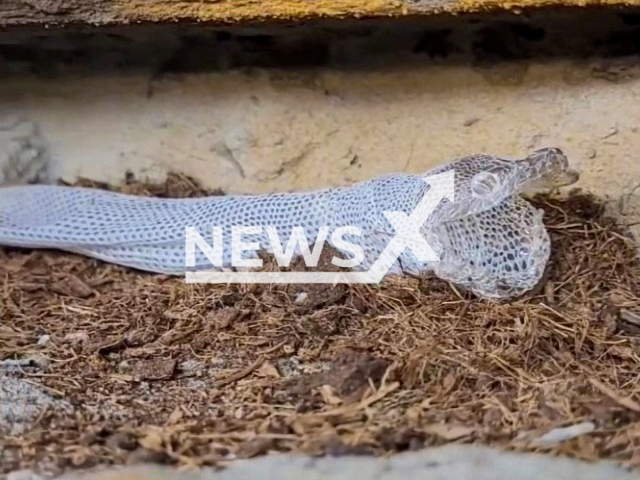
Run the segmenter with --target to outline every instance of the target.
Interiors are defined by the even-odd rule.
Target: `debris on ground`
[[[628,233],[604,216],[602,205],[590,196],[575,191],[565,199],[540,195],[533,200],[543,210],[552,241],[552,257],[543,282],[534,292],[505,303],[478,298],[435,278],[388,278],[379,285],[225,285],[186,284],[183,279],[140,272],[61,252],[0,249],[0,363],[39,357],[47,361],[3,371],[5,380],[29,382],[71,408],[44,407],[27,430],[0,434],[0,472],[31,469],[39,473],[54,473],[98,465],[149,462],[187,466],[219,465],[229,460],[259,456],[272,452],[298,452],[316,455],[375,454],[408,451],[444,444],[472,444],[541,452],[584,459],[605,459],[640,468],[640,328],[634,320],[640,313],[640,265]],[[126,185],[124,190],[134,193],[182,196],[204,195],[192,180],[174,175],[162,186]],[[555,431],[552,441],[527,441]]]
[[[56,399],[47,394],[46,389],[25,379],[13,378],[0,372],[0,433],[10,435],[20,435],[37,423],[38,419],[49,409],[70,413],[71,409],[66,402]]]

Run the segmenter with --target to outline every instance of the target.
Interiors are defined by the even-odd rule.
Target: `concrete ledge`
[[[318,0],[313,2],[305,0],[227,0],[5,0],[0,3],[0,25],[5,27],[12,26],[40,25],[44,26],[72,24],[91,25],[120,25],[138,23],[191,22],[223,25],[228,24],[273,21],[300,21],[323,18],[402,17],[433,15],[444,13],[452,14],[506,11],[518,12],[525,9],[538,9],[550,7],[581,7],[596,6],[619,7],[636,7],[640,4],[638,0],[393,0]]]
[[[589,463],[575,460],[532,454],[506,452],[483,447],[454,445],[401,454],[385,458],[354,456],[316,458],[299,455],[275,455],[229,463],[226,469],[181,470],[153,465],[140,466],[104,470],[81,474],[69,474],[59,478],[66,480],[268,480],[297,480],[304,479],[327,480],[344,480],[356,478],[360,480],[517,480],[567,480],[571,479],[592,480],[635,480],[640,479],[640,473],[630,471],[610,463]],[[36,480],[23,473],[19,476],[14,472],[15,480]]]

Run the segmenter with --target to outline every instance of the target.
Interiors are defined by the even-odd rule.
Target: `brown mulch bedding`
[[[553,254],[544,284],[535,292],[513,302],[494,302],[473,297],[437,279],[394,278],[378,286],[186,285],[182,279],[142,273],[59,252],[0,250],[0,360],[37,356],[47,360],[14,375],[44,386],[50,395],[70,401],[75,412],[45,411],[32,430],[18,436],[0,436],[0,450],[7,452],[0,472],[37,466],[55,470],[146,460],[202,466],[230,458],[255,456],[272,451],[301,451],[315,454],[384,453],[452,442],[474,443],[532,450],[529,440],[551,429],[591,420],[596,430],[546,450],[586,459],[607,458],[640,468],[640,264],[634,257],[634,244],[605,217],[597,201],[578,192],[567,199],[537,197],[553,240]],[[165,185],[146,187],[133,183],[122,188],[131,192],[173,196],[203,194],[192,180],[174,176]],[[49,335],[49,342],[38,345],[41,336]]]

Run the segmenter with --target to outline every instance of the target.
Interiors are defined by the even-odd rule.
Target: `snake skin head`
[[[537,151],[528,157],[517,162],[520,169],[524,172],[522,175],[524,179],[522,184],[519,188],[520,191],[526,188],[539,188],[550,189],[570,185],[576,182],[579,178],[579,173],[569,168],[568,159],[559,148],[546,148]]]
[[[441,259],[432,267],[437,276],[468,289],[483,297],[504,298],[519,296],[537,285],[541,279],[550,254],[550,239],[543,222],[542,213],[518,195],[533,184],[540,186],[554,187],[572,184],[579,176],[569,169],[567,157],[558,148],[545,148],[521,160],[507,160],[489,155],[475,155],[457,160],[435,170],[435,174],[453,170],[455,174],[454,200],[441,202],[427,221],[423,230],[429,242]]]
[[[435,174],[453,170],[455,174],[455,188],[454,201],[441,204],[429,220],[429,227],[445,221],[455,220],[487,210],[500,204],[507,198],[520,192],[532,184],[555,186],[571,184],[577,180],[577,173],[569,170],[567,158],[559,148],[544,148],[521,160],[506,160],[490,155],[474,155],[456,160],[431,172]]]
[[[526,171],[528,180],[556,174],[569,170],[568,159],[559,148],[545,148],[536,151],[524,159],[517,161],[518,165]]]
[[[497,206],[480,213],[438,225],[433,231],[431,241],[439,246],[440,261],[435,264],[434,271],[439,277],[459,285],[485,297],[502,298],[519,296],[534,287],[540,281],[550,254],[550,240],[542,220],[542,212],[517,195],[509,198]]]
[[[535,287],[541,279],[550,254],[550,239],[543,222],[542,212],[517,195],[532,184],[553,187],[567,185],[576,181],[578,175],[569,169],[567,157],[558,148],[546,148],[535,152],[525,159],[512,161],[486,155],[477,155],[461,159],[442,167],[438,173],[454,169],[455,173],[455,197],[453,202],[442,203],[436,211],[428,228],[431,244],[436,246],[440,259],[433,268],[437,276],[468,289],[483,297],[506,298],[518,296]]]

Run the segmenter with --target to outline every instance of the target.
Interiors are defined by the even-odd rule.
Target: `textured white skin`
[[[366,257],[357,269],[367,270],[396,233],[382,212],[400,210],[409,216],[430,187],[422,178],[426,176],[451,170],[455,171],[455,200],[443,200],[422,227],[422,233],[440,257],[440,262],[419,262],[407,248],[391,269],[390,274],[433,272],[440,277],[487,297],[510,297],[527,291],[539,281],[549,256],[549,238],[542,222],[542,214],[517,195],[526,184],[567,171],[567,160],[559,149],[544,149],[523,160],[510,161],[487,155],[476,155],[459,159],[423,175],[397,174],[384,176],[350,186],[308,192],[242,196],[223,196],[189,199],[165,199],[140,197],[86,188],[43,185],[0,188],[0,245],[34,248],[56,248],[147,271],[182,275],[185,271],[185,226],[195,227],[202,237],[210,242],[213,226],[223,226],[223,264],[231,267],[231,226],[274,226],[285,249],[293,226],[302,226],[312,248],[321,226],[330,228],[327,242],[331,244],[331,234],[337,227],[358,226],[362,235],[343,237],[363,248]],[[258,241],[261,249],[270,250],[270,241],[263,227],[261,235],[243,235],[243,242]],[[196,269],[212,269],[210,261],[196,248]],[[256,257],[255,253],[247,251],[243,258]]]

